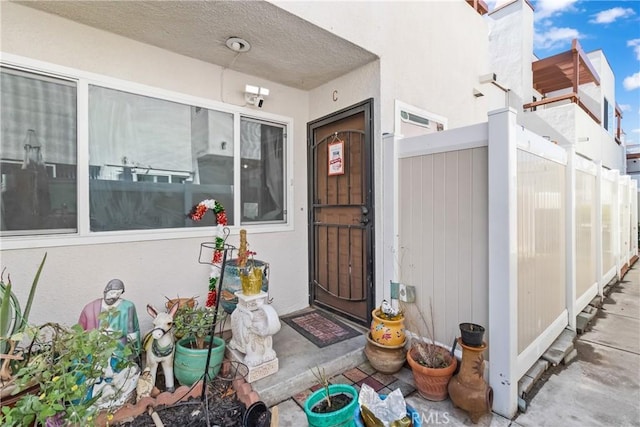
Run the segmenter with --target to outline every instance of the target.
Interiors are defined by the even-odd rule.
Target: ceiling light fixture
[[[246,52],[250,50],[251,46],[249,42],[241,38],[237,37],[231,37],[226,40],[226,46],[231,50],[235,52],[240,53]]]

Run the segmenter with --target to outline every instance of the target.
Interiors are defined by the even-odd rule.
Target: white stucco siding
[[[288,214],[292,218],[293,230],[284,232],[249,232],[248,236],[252,249],[258,252],[257,258],[269,262],[271,267],[270,290],[277,313],[285,314],[308,306],[306,134],[305,126],[309,118],[309,93],[246,75],[225,70],[221,95],[221,68],[89,27],[10,2],[1,2],[1,52],[132,82],[191,96],[238,105],[244,105],[243,92],[246,83],[268,87],[272,92],[262,111],[293,118],[293,179],[287,189],[293,192],[293,208]],[[100,297],[107,281],[115,276],[124,280],[126,287],[125,297],[136,303],[143,331],[151,326],[150,318],[143,312],[147,302],[162,307],[166,297],[198,295],[203,302],[206,295],[209,267],[197,263],[200,242],[212,240],[212,231],[208,230],[194,238],[106,244],[83,244],[79,246],[64,246],[55,243],[57,238],[33,239],[33,249],[7,250],[3,241],[0,262],[9,271],[20,301],[26,301],[28,289],[40,259],[45,251],[49,253],[30,319],[34,322],[55,321],[67,324],[76,323],[81,307],[89,300]],[[237,234],[231,234],[230,243],[238,244]],[[44,242],[48,248],[38,248]]]
[[[480,87],[479,76],[489,72],[488,57],[488,32],[487,25],[483,18],[464,2],[459,1],[418,2],[381,2],[365,3],[352,1],[334,2],[274,1],[276,5],[340,36],[376,54],[380,58],[381,132],[392,132],[394,125],[394,101],[399,100],[419,108],[448,118],[450,128],[486,121],[487,101],[482,97],[476,99],[473,95],[473,87]]]
[[[507,5],[489,15],[488,19],[490,31],[490,52],[491,72],[496,73],[498,82],[510,90],[525,103],[531,102],[533,94],[533,75],[531,63],[536,59],[532,58],[533,48],[533,9],[524,1],[520,0]]]

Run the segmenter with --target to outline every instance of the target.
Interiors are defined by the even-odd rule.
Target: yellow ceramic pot
[[[384,316],[379,308],[372,311],[372,320],[370,330],[372,340],[379,344],[389,346],[398,346],[404,344],[406,338],[405,336],[404,315],[397,316],[393,319],[389,319]]]

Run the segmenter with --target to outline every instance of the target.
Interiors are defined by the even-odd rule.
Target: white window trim
[[[240,116],[278,123],[285,126],[285,140],[286,158],[285,169],[286,197],[285,201],[286,221],[275,223],[245,224],[240,225],[240,197],[234,197],[236,217],[233,226],[229,226],[231,234],[238,235],[240,228],[248,229],[252,234],[293,231],[294,227],[293,202],[293,170],[294,148],[292,137],[294,131],[292,118],[213,100],[187,95],[164,89],[71,68],[8,53],[0,52],[0,64],[6,66],[63,79],[77,81],[77,162],[78,166],[89,165],[88,90],[89,84],[175,102],[234,114],[234,142],[235,158],[239,158]],[[77,197],[78,231],[74,233],[27,236],[1,236],[0,241],[0,250],[20,249],[38,247],[71,246],[112,243],[166,240],[184,238],[212,238],[215,227],[199,227],[180,229],[130,230],[116,231],[91,232],[89,221],[89,167],[77,167]],[[236,166],[235,171],[239,180],[240,172]]]
[[[446,117],[435,114],[398,100],[395,100],[394,130],[394,136],[397,138],[402,138],[401,129],[401,125],[402,121],[401,112],[405,111],[427,119],[436,122],[443,124],[443,130],[448,130],[448,120]]]

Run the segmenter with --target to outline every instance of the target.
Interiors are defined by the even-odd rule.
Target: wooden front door
[[[374,298],[373,231],[372,128],[372,99],[308,124],[309,146],[309,191],[310,303],[340,314],[362,324],[369,323]]]

